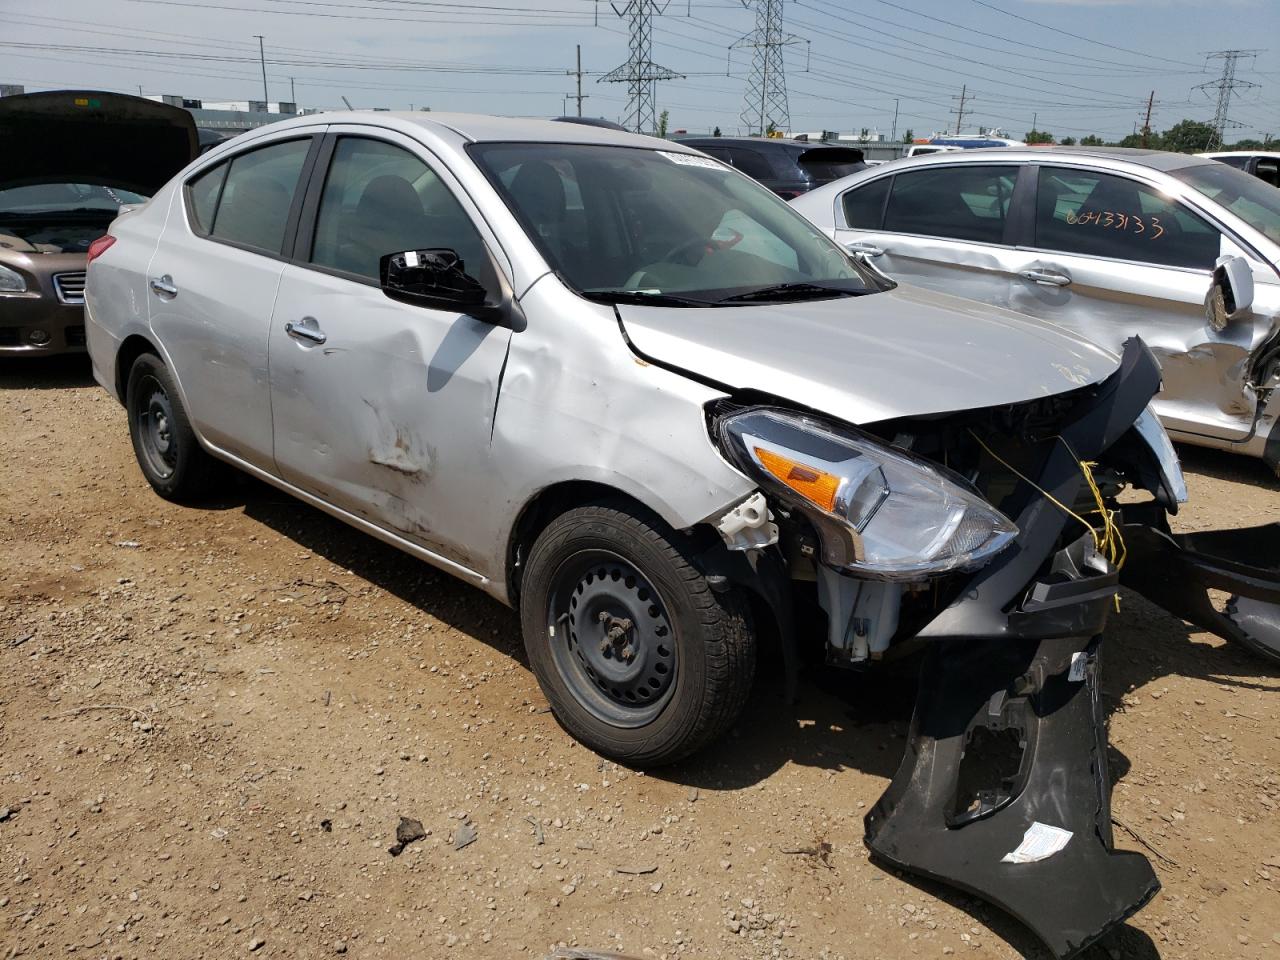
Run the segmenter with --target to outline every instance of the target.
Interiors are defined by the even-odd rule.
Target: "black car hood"
[[[199,154],[199,142],[193,116],[182,108],[127,95],[93,91],[55,91],[0,98],[0,189],[40,183],[89,183],[121,188],[150,196]]]

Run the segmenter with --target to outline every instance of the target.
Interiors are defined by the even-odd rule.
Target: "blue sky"
[[[341,107],[343,94],[356,105],[546,116],[572,110],[574,44],[582,44],[586,114],[616,119],[625,112],[625,87],[596,80],[628,57],[626,24],[607,3],[594,0],[65,0],[0,0],[0,82],[23,82],[29,90],[74,86],[174,94],[213,100],[261,98],[256,34],[264,34],[271,99],[290,99],[290,77],[303,106]],[[967,132],[995,124],[1020,138],[1038,117],[1038,126],[1060,136],[1096,133],[1112,139],[1133,131],[1153,89],[1157,98],[1152,126],[1162,130],[1183,117],[1212,118],[1214,96],[1192,89],[1221,71],[1204,56],[1212,50],[1271,46],[1253,61],[1243,61],[1238,77],[1261,85],[1238,95],[1231,116],[1246,126],[1228,137],[1280,135],[1280,0],[856,0],[784,0],[785,29],[801,39],[786,50],[792,130],[891,128],[897,98],[898,128],[923,135],[953,124],[954,97],[968,87]],[[672,0],[654,24],[653,59],[686,77],[659,84],[657,105],[670,111],[670,129],[739,131],[748,62],[745,51],[728,56],[729,44],[752,28],[755,15],[738,0]]]

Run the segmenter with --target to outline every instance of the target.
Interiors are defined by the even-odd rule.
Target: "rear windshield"
[[[866,168],[862,151],[850,148],[831,147],[829,148],[814,148],[801,153],[796,162],[816,184],[825,184]]]
[[[1169,171],[1171,175],[1189,185],[1197,191],[1230,211],[1273,241],[1280,244],[1280,189],[1242,171],[1220,163],[1189,166]]]

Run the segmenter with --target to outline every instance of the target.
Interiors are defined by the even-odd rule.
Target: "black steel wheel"
[[[223,467],[202,448],[193,430],[171,373],[155,354],[143,354],[135,360],[129,374],[125,398],[131,437],[136,457],[143,474],[156,492],[167,499],[180,501],[196,499],[208,495],[223,475]]]
[[[720,734],[738,715],[749,691],[754,668],[755,642],[745,597],[735,588],[714,592],[694,563],[684,539],[654,515],[627,504],[597,504],[571,510],[552,521],[535,541],[527,561],[521,591],[522,625],[531,665],[559,721],[571,734],[598,753],[635,765],[657,765],[686,757]]]

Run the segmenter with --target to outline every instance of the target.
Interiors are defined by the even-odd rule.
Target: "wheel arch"
[[[130,334],[121,344],[117,351],[115,360],[114,383],[117,398],[122,404],[126,402],[126,397],[129,374],[137,358],[147,353],[153,353],[169,366],[157,345],[147,337],[140,334]]]

